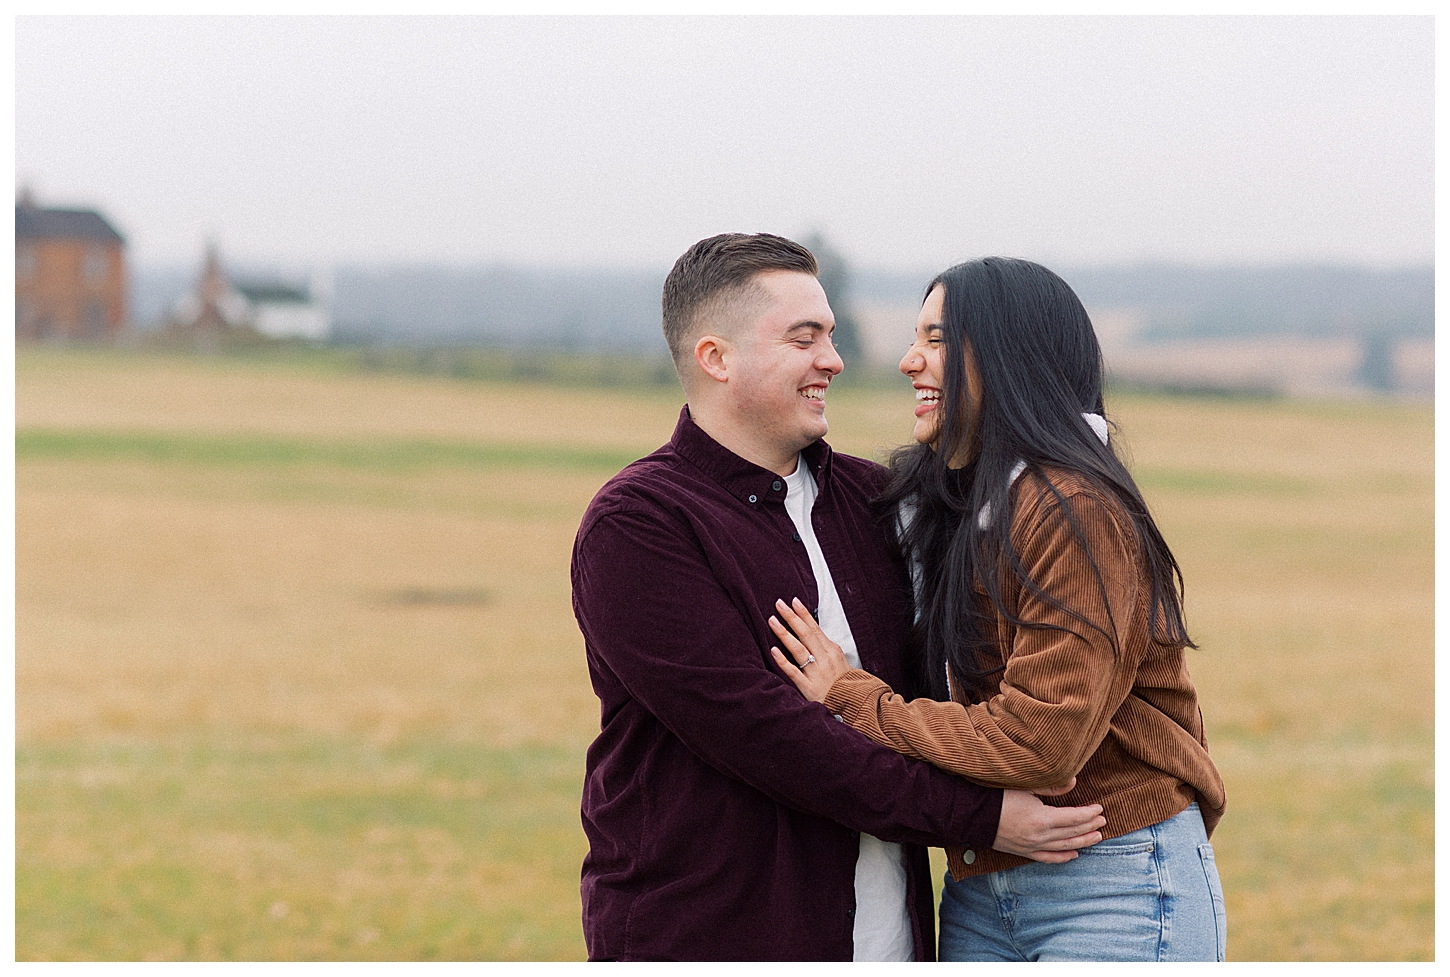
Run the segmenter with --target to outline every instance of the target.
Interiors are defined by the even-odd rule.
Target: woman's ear
[[[729,354],[733,352],[733,348],[728,341],[718,336],[707,334],[699,339],[694,348],[695,359],[701,370],[709,377],[721,383],[729,379]]]

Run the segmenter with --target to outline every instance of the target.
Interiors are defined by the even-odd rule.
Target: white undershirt
[[[912,927],[907,908],[907,882],[900,844],[887,842],[862,833],[855,877],[856,911],[853,934],[855,961],[914,961]],[[818,622],[826,636],[840,645],[851,668],[861,668],[858,651],[838,593],[809,518],[818,490],[803,459],[798,460],[795,472],[786,477],[787,492],[785,507],[807,550],[819,592]]]

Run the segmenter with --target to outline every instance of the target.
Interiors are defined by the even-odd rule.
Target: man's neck
[[[692,403],[687,403],[691,418],[697,426],[719,444],[745,460],[782,476],[788,476],[796,470],[800,455],[800,448],[763,445],[748,426],[739,422],[734,415],[712,409],[707,405]]]

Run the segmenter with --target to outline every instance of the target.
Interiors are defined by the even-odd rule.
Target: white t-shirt
[[[887,842],[862,833],[855,878],[856,911],[853,934],[855,961],[913,961],[915,956],[911,922],[907,907],[907,878],[900,844]],[[819,595],[818,622],[826,636],[840,645],[850,666],[861,668],[858,651],[836,588],[813,529],[810,514],[819,490],[803,459],[799,459],[794,473],[786,477],[786,509],[808,552]]]

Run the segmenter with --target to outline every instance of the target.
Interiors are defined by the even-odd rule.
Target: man
[[[910,598],[907,572],[888,546],[868,504],[881,486],[884,470],[869,461],[832,453],[825,441],[824,394],[843,366],[830,340],[834,321],[809,251],[781,237],[726,234],[700,241],[679,259],[664,285],[663,326],[688,401],[669,444],[623,470],[598,493],[580,525],[572,565],[574,604],[601,710],[601,733],[589,750],[581,815],[590,844],[581,883],[584,928],[590,959],[932,959],[934,938],[933,900],[924,845],[958,843],[1059,861],[1098,839],[1098,808],[1051,809],[1029,794],[983,788],[878,746],[801,696],[770,662],[774,600],[802,598],[835,640],[855,650],[863,667],[902,688]]]

